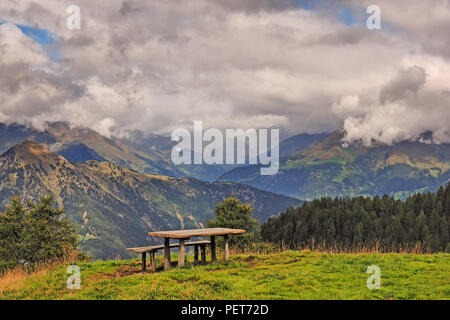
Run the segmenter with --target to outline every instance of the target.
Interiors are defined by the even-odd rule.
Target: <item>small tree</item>
[[[252,218],[253,209],[251,205],[247,203],[240,203],[240,200],[231,195],[230,197],[225,199],[215,207],[214,213],[216,217],[213,219],[207,221],[207,226],[211,228],[218,227],[238,229],[242,229],[246,230],[246,234],[234,236],[230,238],[230,245],[241,249],[255,241],[257,228],[259,224],[258,221]]]
[[[40,203],[28,202],[26,208],[17,196],[13,198],[3,214],[0,214],[0,270],[7,268],[11,268],[21,265],[29,265],[37,262],[48,261],[58,258],[62,258],[67,253],[76,251],[78,243],[77,236],[75,232],[75,228],[66,218],[62,218],[64,211],[61,209],[54,208],[54,201],[52,196],[41,197]]]

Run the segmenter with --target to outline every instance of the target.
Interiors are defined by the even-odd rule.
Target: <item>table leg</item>
[[[224,235],[224,248],[225,262],[229,262],[230,258],[229,243],[229,235]]]
[[[211,244],[211,262],[216,262],[217,258],[216,260],[216,245],[215,236],[211,236],[210,238]]]
[[[197,263],[198,261],[199,254],[198,245],[195,245],[194,248],[194,263]]]
[[[164,270],[169,270],[171,266],[170,259],[170,239],[168,238],[164,238]]]
[[[146,252],[143,252],[142,255],[142,270],[145,271],[146,271]]]
[[[180,239],[179,242],[179,249],[178,262],[178,266],[180,267],[184,266],[185,262],[185,241],[184,239]]]
[[[201,256],[202,264],[206,264],[206,245],[201,245]]]
[[[155,253],[156,252],[151,252],[149,253],[150,257],[149,255],[150,261],[150,271],[155,272],[156,270]]]

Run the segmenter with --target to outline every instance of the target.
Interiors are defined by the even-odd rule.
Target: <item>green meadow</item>
[[[166,272],[146,273],[142,272],[136,260],[77,263],[81,270],[81,289],[68,290],[66,283],[69,276],[66,265],[51,268],[16,280],[0,279],[0,299],[179,299],[419,299],[450,299],[450,254],[394,254],[390,253],[356,254],[331,254],[306,251],[286,251],[279,253],[264,255],[232,255],[232,260],[227,264],[219,262],[202,266],[193,266],[189,256],[187,266],[182,268],[175,267]],[[370,265],[377,265],[381,272],[381,289],[368,289],[366,283],[371,274],[366,273]]]

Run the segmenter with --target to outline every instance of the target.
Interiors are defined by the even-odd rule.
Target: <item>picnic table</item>
[[[169,270],[171,265],[170,260],[170,239],[174,239],[179,240],[179,246],[178,265],[183,267],[185,260],[185,241],[193,237],[210,237],[211,253],[211,262],[215,262],[217,260],[216,255],[216,236],[223,236],[224,240],[224,255],[225,261],[229,261],[230,257],[229,246],[229,239],[230,235],[240,234],[245,233],[245,230],[240,229],[220,228],[207,228],[205,229],[180,230],[148,232],[149,237],[157,237],[164,238],[164,270]]]

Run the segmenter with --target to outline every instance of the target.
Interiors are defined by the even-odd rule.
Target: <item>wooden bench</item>
[[[133,248],[129,248],[126,250],[136,253],[142,253],[142,267],[143,271],[146,271],[146,254],[149,253],[150,262],[150,269],[153,273],[156,269],[155,258],[155,252],[164,249],[164,245],[156,245],[152,246],[140,247]],[[207,263],[206,262],[206,245],[210,245],[211,241],[206,240],[202,241],[185,242],[185,246],[194,246],[194,261],[198,263],[199,247],[201,248],[201,259],[203,264]],[[175,248],[179,247],[179,244],[170,244],[170,248]]]

